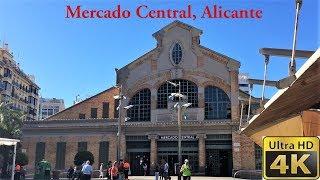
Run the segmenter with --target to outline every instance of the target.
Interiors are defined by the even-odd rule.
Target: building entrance
[[[128,159],[131,164],[131,175],[141,176],[145,175],[145,172],[147,176],[148,175],[150,170],[149,163],[150,165],[150,153],[146,152],[129,152],[128,155]],[[147,168],[147,170],[148,171],[144,172],[144,168],[145,164]]]
[[[126,144],[127,148],[127,158],[129,162],[131,165],[131,174],[134,175],[141,176],[146,175],[144,174],[148,175],[150,171],[150,166],[149,168],[150,162],[150,143],[147,137],[145,136],[126,136],[127,140]],[[144,166],[148,167],[146,173],[144,170]]]
[[[158,144],[158,161],[160,165],[162,159],[166,160],[168,162],[169,168],[169,174],[172,175],[177,175],[178,172],[175,170],[175,166],[178,165],[179,161],[178,156],[178,149],[177,147],[178,143],[176,142],[165,142],[159,141]],[[193,173],[197,173],[198,171],[198,150],[197,146],[198,142],[196,141],[184,141],[186,142],[182,142],[182,164],[186,158],[187,160],[188,158],[190,166]]]
[[[209,176],[220,176],[224,177],[228,176],[232,176],[232,154],[231,150],[215,149],[211,149],[206,151],[206,175]]]

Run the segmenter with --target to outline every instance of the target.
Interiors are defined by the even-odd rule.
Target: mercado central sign
[[[165,136],[161,136],[160,135],[159,140],[168,141],[178,141],[178,136],[176,135],[163,135]],[[181,140],[188,141],[194,140],[198,139],[196,137],[196,135],[182,135],[181,138]]]

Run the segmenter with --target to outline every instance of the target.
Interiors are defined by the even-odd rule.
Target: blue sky
[[[252,78],[263,78],[263,56],[259,54],[259,48],[265,47],[286,48],[292,48],[295,0],[248,0],[240,1],[236,0],[222,1],[194,0],[166,0],[132,1],[86,0],[79,1],[73,0],[0,0],[0,35],[1,45],[5,40],[9,45],[21,67],[26,73],[35,75],[37,82],[41,88],[41,96],[46,97],[64,98],[67,107],[71,105],[77,94],[84,98],[91,96],[115,84],[115,75],[114,68],[119,68],[129,63],[157,45],[152,34],[176,19],[139,19],[134,16],[128,19],[66,19],[65,14],[66,5],[82,5],[83,8],[112,9],[118,4],[134,12],[137,6],[144,4],[154,9],[173,8],[179,9],[185,8],[188,4],[192,5],[194,13],[199,17],[195,20],[179,19],[204,31],[201,37],[201,44],[209,48],[241,61],[241,72],[248,72]],[[319,3],[315,0],[304,0],[300,20],[297,45],[298,49],[316,50],[319,46]],[[240,19],[236,20],[218,19],[200,19],[199,15],[206,5],[211,6],[216,4],[228,9],[254,8],[263,10],[263,18],[258,20],[254,19]],[[281,58],[272,58],[270,64],[269,79],[276,80],[287,76],[289,59]],[[255,95],[261,95],[261,88],[255,88]],[[269,88],[266,94],[270,97],[275,91]],[[304,60],[298,60],[298,67],[300,67]]]

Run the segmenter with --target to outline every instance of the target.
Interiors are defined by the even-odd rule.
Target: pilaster
[[[150,134],[149,136],[148,134],[148,138],[149,138],[151,142],[150,143],[150,170],[151,174],[155,173],[153,171],[157,162],[157,143],[158,135],[154,134]]]
[[[205,144],[206,134],[202,133],[201,134],[197,134],[198,141],[199,155],[198,153],[199,158],[198,156],[199,164],[199,173],[202,175],[206,174],[205,173],[205,167],[206,157]]]

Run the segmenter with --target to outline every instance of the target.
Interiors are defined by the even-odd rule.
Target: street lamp
[[[121,154],[120,153],[120,144],[121,138],[120,140],[121,132],[121,110],[122,100],[124,100],[128,98],[122,94],[122,85],[120,85],[119,87],[118,85],[119,91],[119,95],[115,95],[114,98],[114,99],[119,101],[119,104],[117,108],[116,108],[118,111],[118,123],[117,140],[117,161],[119,162]],[[123,107],[126,111],[127,110],[133,107],[135,105],[130,105]],[[131,118],[125,118],[125,121],[127,121]]]
[[[168,81],[166,82],[174,86],[179,88],[178,93],[171,93],[171,95],[169,97],[170,100],[174,100],[174,98],[178,98],[178,102],[173,107],[178,109],[178,155],[179,167],[180,167],[182,163],[181,138],[181,132],[182,114],[182,108],[186,109],[188,107],[193,103],[185,103],[181,100],[187,100],[187,96],[181,94],[181,85],[180,80],[178,84],[170,81]],[[181,178],[180,173],[178,173],[178,179],[180,180]]]

